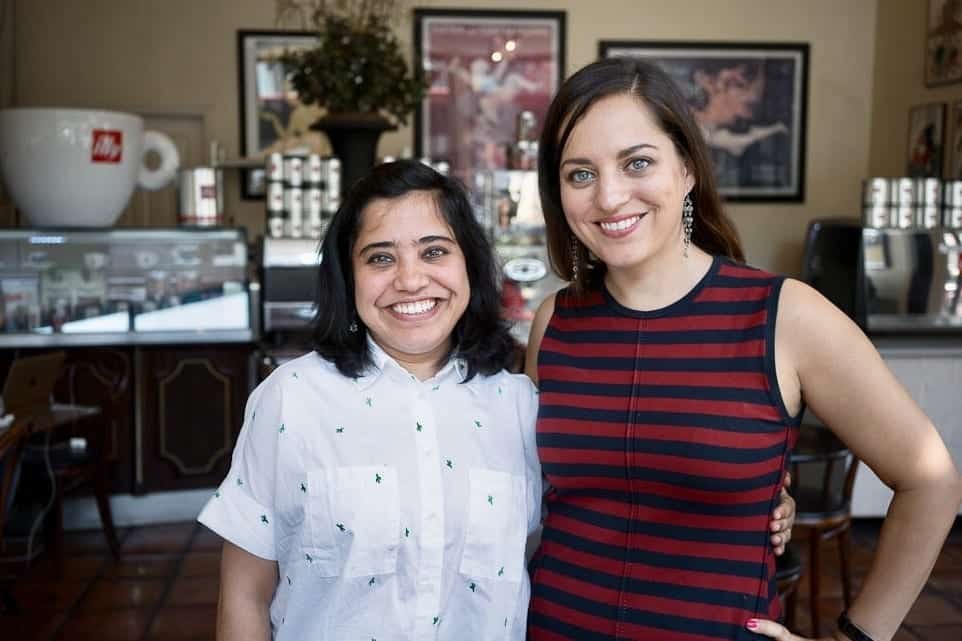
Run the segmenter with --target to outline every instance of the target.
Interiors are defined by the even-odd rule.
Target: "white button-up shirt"
[[[279,641],[524,640],[530,587],[525,565],[525,540],[540,526],[542,483],[535,442],[536,389],[527,377],[504,372],[463,383],[464,363],[454,358],[432,379],[420,382],[369,340],[375,366],[355,380],[342,376],[333,365],[313,352],[280,366],[251,394],[228,475],[198,519],[225,539],[255,555],[278,563],[279,583],[270,608],[273,637]]]

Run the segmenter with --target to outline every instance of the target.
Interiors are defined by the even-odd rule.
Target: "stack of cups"
[[[339,159],[334,157],[321,158],[320,169],[320,212],[316,227],[311,227],[311,236],[315,238],[322,238],[329,223],[340,206],[341,200],[341,164]]]
[[[942,223],[945,228],[954,229],[962,229],[962,180],[951,180],[945,182],[943,188],[943,218]]]
[[[273,153],[268,156],[266,166],[266,197],[268,236],[275,238],[283,237],[294,238],[307,237],[321,239],[329,221],[340,204],[341,176],[340,161],[333,157],[324,158],[317,154],[287,154]]]
[[[272,153],[267,156],[265,168],[267,224],[269,238],[278,238],[285,236],[285,204],[284,193],[285,189],[284,176],[284,159],[282,153]]]

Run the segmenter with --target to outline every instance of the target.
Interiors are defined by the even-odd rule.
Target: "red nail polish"
[[[755,619],[751,619],[746,623],[746,627],[753,630],[757,628],[758,624],[756,620]]]

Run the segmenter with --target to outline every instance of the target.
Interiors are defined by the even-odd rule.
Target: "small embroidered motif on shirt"
[[[302,482],[300,484],[300,489],[302,492],[306,492],[307,490],[306,484]]]
[[[341,523],[336,523],[336,527],[342,532],[344,532],[346,531],[346,527]]]
[[[368,585],[370,586],[374,586],[376,582],[376,578],[374,577],[373,577],[369,580]]]
[[[409,528],[405,528],[404,531],[404,536],[409,538],[410,532]]]
[[[436,385],[432,387],[432,391],[436,391],[440,389],[440,385]]]
[[[241,478],[237,478],[236,481],[236,485],[238,486],[242,486],[243,484],[243,482]]]
[[[474,423],[477,428],[482,428],[482,425],[480,421],[478,420],[474,420]]]
[[[476,592],[477,587],[475,582],[470,582],[468,586],[468,587],[472,592]]]
[[[286,576],[287,581],[289,586],[292,585],[292,578],[291,580],[290,576]]]
[[[314,562],[313,561],[313,559],[310,554],[305,554],[305,559],[310,563]]]
[[[280,434],[285,432],[285,425],[283,424],[282,423],[278,430]]]
[[[265,515],[261,515],[260,520],[261,522],[265,524],[269,524],[269,521],[267,516]]]
[[[421,423],[420,422],[416,422],[416,431],[418,432],[422,432],[423,427]]]
[[[335,431],[338,434],[344,433],[344,427],[337,427]]]
[[[436,616],[433,619],[433,625],[437,625],[440,621],[440,617]]]
[[[375,476],[375,482],[378,484],[380,484],[382,480],[382,476],[380,474],[376,473]]]
[[[372,407],[372,397],[366,397],[365,402],[368,407]]]
[[[216,498],[220,498],[221,494],[220,494],[219,490],[218,490],[214,492],[214,497]]]
[[[488,495],[487,498],[487,502],[491,505],[493,506],[494,499],[492,495]]]
[[[297,372],[293,372],[292,374],[293,378],[297,379],[299,378]]]
[[[505,567],[501,566],[497,574],[500,578],[501,575],[502,577],[504,573],[504,568]]]
[[[446,459],[445,464],[448,468],[453,469],[454,466],[452,460],[450,459]]]

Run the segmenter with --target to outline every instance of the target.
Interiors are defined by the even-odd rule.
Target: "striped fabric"
[[[532,565],[533,592],[529,613],[529,641],[637,639],[656,641],[697,641],[763,638],[747,631],[743,624],[753,616],[776,617],[780,614],[774,579],[774,558],[766,530],[791,448],[797,438],[799,419],[789,416],[777,390],[772,345],[780,277],[716,257],[709,272],[685,298],[659,311],[639,312],[622,307],[604,290],[579,300],[561,291],[539,352],[540,409],[536,436],[544,473],[550,483],[542,546]]]

